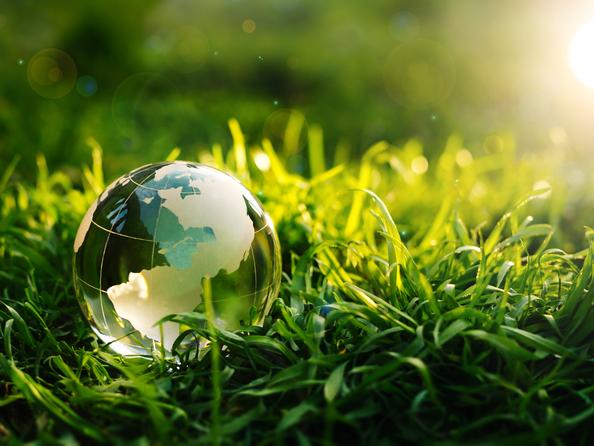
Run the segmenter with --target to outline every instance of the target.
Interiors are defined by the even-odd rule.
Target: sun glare
[[[594,89],[594,20],[581,26],[574,35],[569,47],[569,59],[572,70],[578,80],[589,87]]]

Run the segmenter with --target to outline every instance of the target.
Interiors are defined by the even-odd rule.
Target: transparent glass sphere
[[[115,351],[125,355],[150,355],[153,349],[164,349],[168,353],[183,327],[174,322],[156,323],[166,315],[192,311],[207,313],[208,298],[212,305],[215,324],[222,328],[233,330],[244,324],[259,324],[269,310],[280,284],[280,252],[278,240],[272,223],[259,202],[238,180],[214,168],[190,162],[164,162],[141,167],[118,179],[107,188],[92,205],[81,222],[74,244],[74,280],[78,299],[95,333]]]

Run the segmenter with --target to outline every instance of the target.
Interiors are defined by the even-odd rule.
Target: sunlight
[[[569,59],[572,70],[578,80],[589,87],[594,89],[594,20],[581,26],[574,35],[569,47]]]

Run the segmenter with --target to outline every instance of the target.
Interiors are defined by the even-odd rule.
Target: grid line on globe
[[[155,228],[152,241],[151,262],[151,270],[154,266],[154,260],[155,248],[157,241],[158,225],[161,213],[162,207],[163,206],[159,206],[157,213]],[[166,178],[165,186],[164,188],[166,189],[169,183],[169,177]],[[137,185],[137,189],[143,186],[141,185],[144,181]],[[158,189],[156,192],[158,193]]]
[[[100,266],[99,277],[99,283],[101,286],[103,274],[103,269],[106,251],[110,236],[115,233],[113,230],[116,224],[115,222],[114,222],[108,234],[107,239],[104,245],[103,250]],[[102,296],[100,291],[99,300],[101,308],[101,311],[105,325],[107,325],[107,321],[105,313],[104,304]],[[124,202],[124,206],[130,198],[135,192],[138,186],[128,195]],[[116,222],[123,208],[119,208],[118,213],[114,220]],[[145,180],[149,178],[152,174],[148,174]],[[91,217],[91,221],[94,222],[92,215]],[[128,178],[132,177],[128,174]],[[99,226],[96,222],[94,223]]]
[[[236,297],[236,298],[240,298],[249,297],[257,294],[263,291],[265,291],[273,287],[273,284],[270,284],[270,285],[250,293],[237,296]],[[86,286],[102,293],[107,293],[107,290],[100,289],[86,282],[79,277],[78,276],[77,280],[82,283]],[[213,302],[216,302],[222,299],[217,299],[215,298],[210,300]]]
[[[166,315],[192,311],[205,312],[202,290],[204,280],[210,281],[216,326],[227,329],[238,329],[243,326],[261,323],[278,291],[280,283],[280,250],[274,226],[258,200],[236,179],[212,167],[186,162],[170,162],[143,166],[114,181],[93,203],[81,223],[74,245],[74,272],[77,297],[97,336],[118,352],[128,355],[150,355],[154,349],[169,353],[182,327],[171,321],[156,325]],[[194,339],[189,337],[180,345],[191,345]]]

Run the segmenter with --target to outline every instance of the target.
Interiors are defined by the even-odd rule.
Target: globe
[[[175,341],[184,330],[184,326],[172,321],[159,322],[164,316],[193,311],[209,316],[213,324],[223,329],[234,330],[246,325],[261,324],[278,292],[280,281],[280,248],[272,222],[260,203],[238,180],[214,168],[196,163],[175,161],[153,164],[141,167],[117,179],[92,204],[80,224],[74,243],[74,280],[77,298],[96,335],[115,351],[124,355],[152,355],[155,350],[170,354]],[[197,342],[189,336],[180,338],[179,346]]]

